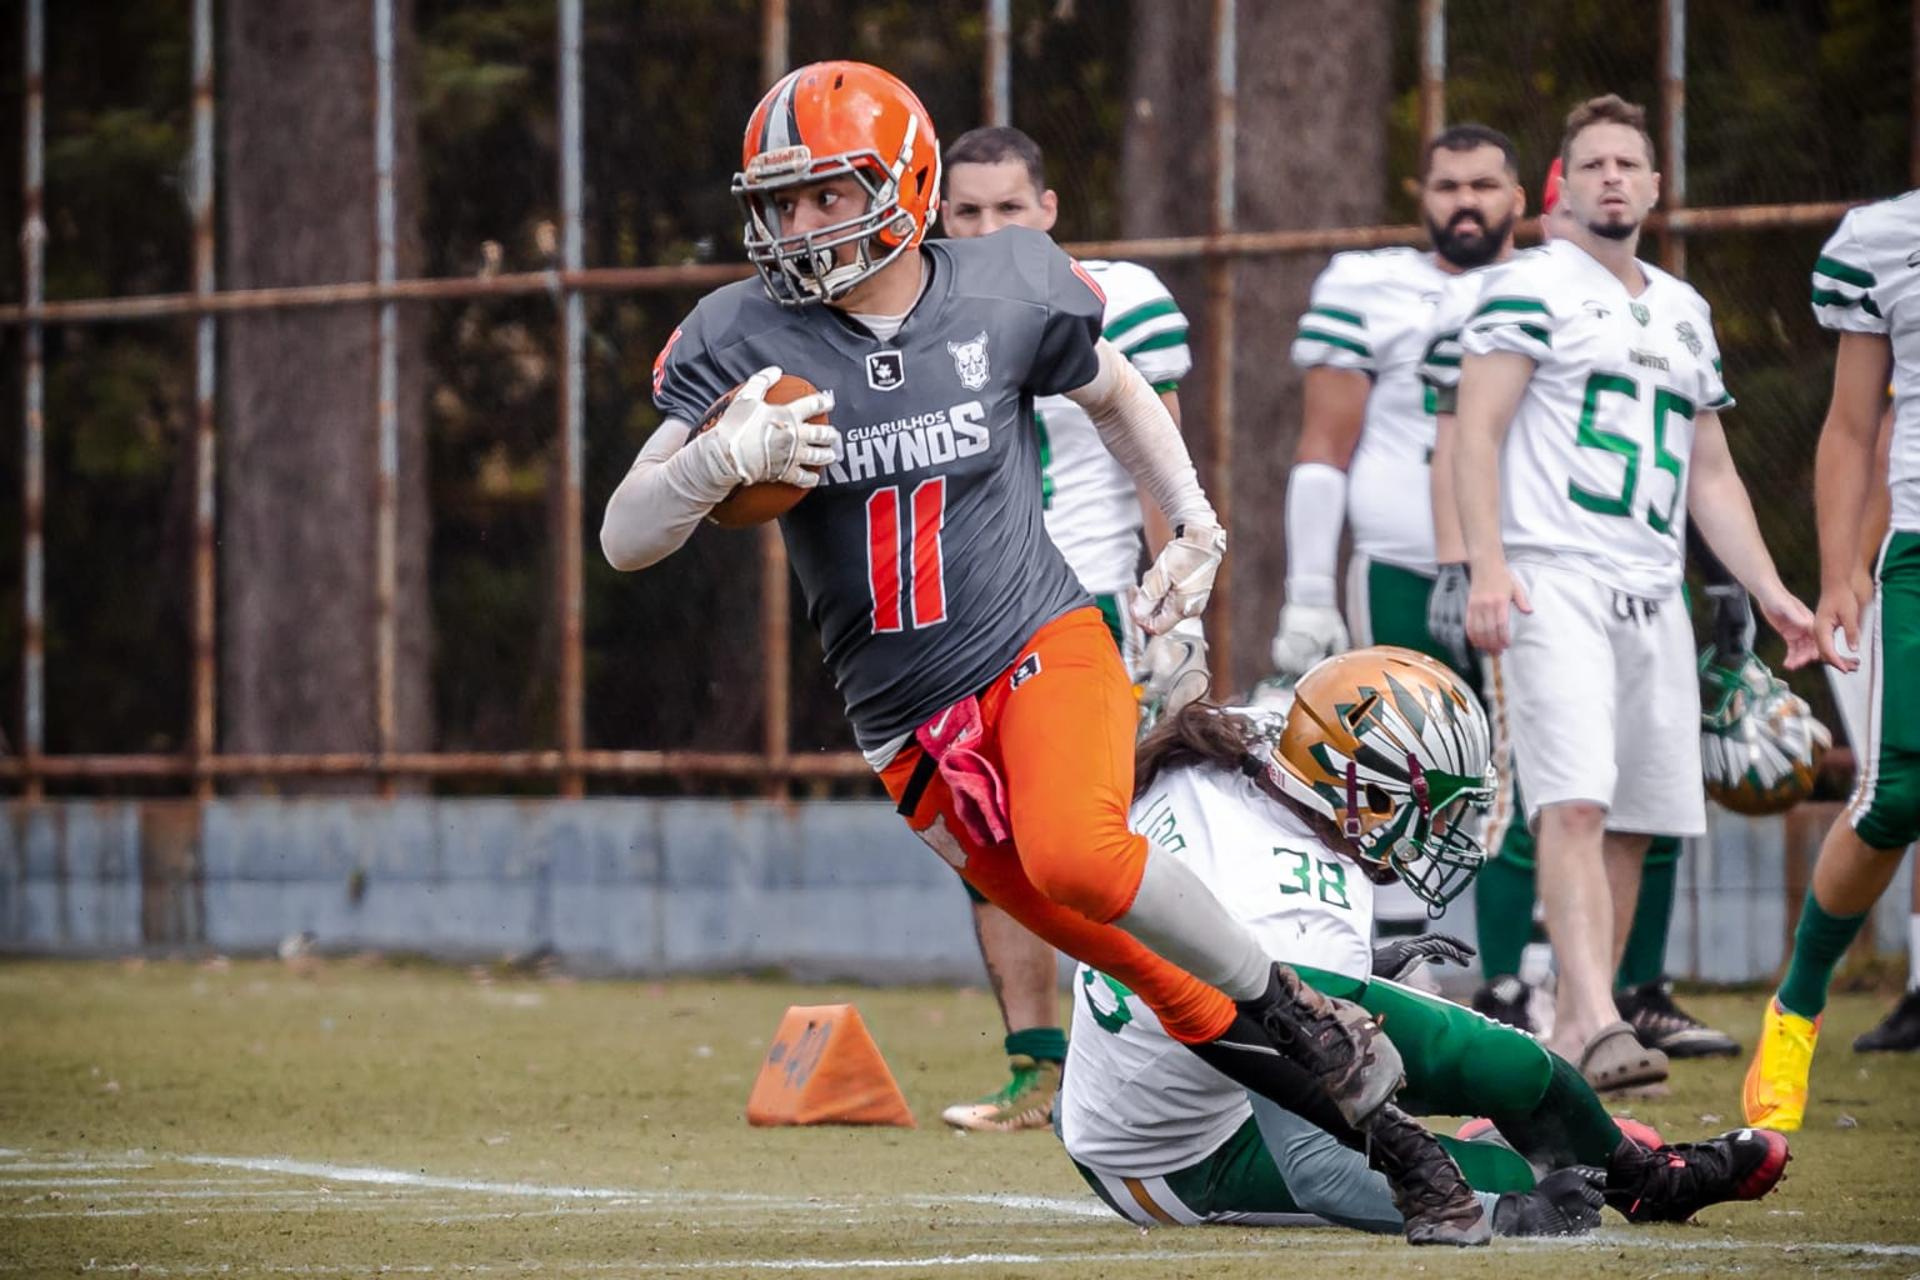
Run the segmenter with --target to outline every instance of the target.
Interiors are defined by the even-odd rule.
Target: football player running
[[[928,241],[942,184],[933,121],[905,84],[866,63],[830,62],[806,65],[774,84],[749,118],[734,191],[744,211],[746,251],[759,276],[707,294],[657,358],[654,398],[665,419],[607,505],[601,546],[615,568],[642,569],[678,548],[713,507],[741,484],[784,482],[812,490],[779,521],[786,547],[859,744],[912,829],[990,900],[1055,947],[1121,977],[1190,1050],[1249,1088],[1306,1113],[1371,1158],[1421,1210],[1407,1221],[1410,1242],[1484,1244],[1489,1228],[1444,1151],[1388,1102],[1401,1077],[1396,1054],[1362,1009],[1320,996],[1275,962],[1179,860],[1158,856],[1127,825],[1136,706],[1127,674],[1099,613],[1045,533],[1032,400],[1055,393],[1072,397],[1176,529],[1132,601],[1135,620],[1156,634],[1203,610],[1226,540],[1163,401],[1101,333],[1103,302],[1089,275],[1041,233],[1018,227],[967,240]],[[763,394],[784,368],[823,389],[783,406]],[[807,421],[830,410],[835,426]]]
[[[1065,395],[1040,398],[1035,405],[1045,530],[1099,610],[1142,694],[1143,711],[1154,716],[1206,692],[1205,643],[1199,619],[1186,619],[1165,635],[1145,640],[1126,607],[1140,564],[1143,532],[1149,555],[1157,555],[1172,535],[1151,499],[1106,447],[1089,415]],[[975,933],[1005,1028],[1009,1078],[984,1097],[946,1107],[942,1119],[959,1129],[1002,1132],[1045,1127],[1067,1049],[1057,1010],[1056,951],[969,887]],[[1015,127],[983,127],[964,134],[944,150],[942,219],[950,237],[985,236],[1009,225],[1051,233],[1058,215],[1058,194],[1047,186],[1042,148]],[[1084,260],[1080,263],[1104,295],[1103,334],[1155,389],[1176,425],[1180,419],[1177,384],[1191,369],[1186,317],[1155,273],[1134,263]]]
[[[1477,306],[1485,270],[1456,275],[1443,289],[1420,372],[1436,411],[1431,485],[1439,575],[1428,605],[1427,627],[1436,642],[1447,650],[1456,669],[1472,669],[1495,728],[1496,766],[1502,768],[1502,788],[1491,811],[1487,836],[1490,858],[1475,882],[1476,921],[1483,981],[1471,999],[1475,1010],[1533,1034],[1547,1027],[1535,1014],[1536,991],[1521,978],[1524,952],[1535,937],[1535,843],[1528,823],[1511,821],[1521,802],[1512,787],[1504,697],[1490,662],[1473,662],[1466,632],[1468,570],[1452,482],[1454,418],[1461,358],[1460,332]],[[1655,836],[1650,842],[1631,926],[1616,975],[1615,1001],[1621,1018],[1630,1024],[1644,1047],[1675,1057],[1728,1056],[1740,1051],[1735,1040],[1694,1017],[1674,1001],[1665,974],[1665,954],[1683,842],[1672,836]],[[1716,652],[1731,664],[1750,653],[1753,624],[1748,595],[1688,528],[1689,551],[1707,584]],[[1548,243],[1570,221],[1561,193],[1562,164],[1557,157],[1545,175],[1539,230]]]
[[[1634,1221],[1679,1220],[1718,1200],[1759,1198],[1777,1182],[1789,1154],[1783,1136],[1753,1129],[1655,1151],[1626,1137],[1576,1070],[1525,1034],[1395,982],[1424,958],[1465,961],[1472,949],[1440,934],[1369,947],[1375,887],[1391,879],[1438,906],[1464,889],[1482,855],[1473,833],[1492,790],[1486,717],[1464,682],[1430,657],[1380,646],[1330,658],[1301,678],[1283,726],[1260,713],[1193,704],[1147,736],[1138,755],[1133,823],[1161,849],[1187,862],[1270,950],[1322,989],[1359,1001],[1380,1018],[1408,1066],[1407,1109],[1491,1116],[1502,1144],[1446,1141],[1502,1235],[1574,1234],[1596,1224],[1602,1197]],[[1291,1224],[1306,1216],[1366,1230],[1400,1231],[1402,1217],[1387,1187],[1352,1151],[1181,1052],[1123,983],[1084,964],[1077,972],[1074,1024],[1060,1108],[1061,1135],[1081,1174],[1114,1211],[1137,1223]]]
[[[1466,123],[1447,128],[1426,145],[1421,183],[1421,216],[1432,242],[1431,251],[1402,247],[1337,253],[1315,282],[1290,355],[1305,372],[1302,426],[1285,498],[1287,581],[1270,660],[1282,679],[1296,678],[1322,658],[1354,644],[1392,643],[1425,652],[1477,681],[1468,654],[1443,644],[1429,629],[1428,612],[1437,572],[1429,461],[1435,444],[1435,402],[1419,371],[1432,337],[1436,302],[1451,281],[1512,254],[1514,228],[1525,207],[1511,140],[1485,125]],[[1429,907],[1398,886],[1388,886],[1377,904],[1383,936],[1418,935],[1426,926]],[[1352,528],[1344,621],[1337,606],[1335,572],[1343,526]]]
[[[1641,224],[1659,196],[1652,146],[1641,109],[1609,94],[1574,108],[1562,138],[1566,234],[1491,271],[1464,331],[1454,462],[1455,493],[1470,563],[1469,640],[1498,657],[1527,814],[1537,837],[1541,896],[1560,971],[1551,1047],[1577,1063],[1588,1078],[1617,1088],[1665,1078],[1665,1055],[1643,1047],[1614,1004],[1612,982],[1626,941],[1649,837],[1704,833],[1698,689],[1691,629],[1679,596],[1688,515],[1787,642],[1789,668],[1813,658],[1812,614],[1780,582],[1727,447],[1718,412],[1732,403],[1721,378],[1709,307],[1694,289],[1634,257]]]
[[[1920,191],[1849,212],[1815,261],[1812,300],[1818,322],[1840,334],[1832,397],[1816,454],[1815,491],[1822,583],[1813,635],[1829,664],[1852,671],[1869,650],[1877,674],[1862,736],[1856,739],[1857,781],[1849,802],[1823,843],[1800,916],[1785,977],[1764,1011],[1760,1042],[1745,1081],[1742,1104],[1750,1120],[1785,1129],[1799,1128],[1807,1108],[1809,1071],[1833,971],[1899,867],[1901,854],[1920,834],[1920,298],[1909,257],[1920,222]],[[1893,387],[1893,423],[1889,457],[1890,531],[1880,547],[1872,592],[1864,599],[1858,573],[1863,511],[1867,510],[1877,431],[1889,378]],[[1862,630],[1863,606],[1877,603],[1870,630]]]

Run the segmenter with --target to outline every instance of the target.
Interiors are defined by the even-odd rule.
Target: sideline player
[[[1337,253],[1315,281],[1291,351],[1292,362],[1304,370],[1301,432],[1286,489],[1285,524],[1288,560],[1285,596],[1269,657],[1282,679],[1297,678],[1320,659],[1354,645],[1394,644],[1425,652],[1477,682],[1467,654],[1453,652],[1432,635],[1426,618],[1437,571],[1430,471],[1435,435],[1435,402],[1419,374],[1433,331],[1435,306],[1450,280],[1512,255],[1514,226],[1526,207],[1512,143],[1504,134],[1480,124],[1463,122],[1436,135],[1423,150],[1421,214],[1432,248],[1397,247]],[[1396,884],[1378,895],[1381,936],[1417,935],[1427,927],[1428,907]],[[1344,622],[1337,606],[1335,572],[1343,526],[1352,528]]]
[[[1860,632],[1871,635],[1877,610],[1873,579],[1874,565],[1890,524],[1890,497],[1887,477],[1893,420],[1891,411],[1882,416],[1859,544],[1860,555],[1855,567],[1855,595],[1861,602]],[[1915,877],[1911,888],[1908,939],[1909,978],[1901,998],[1875,1027],[1855,1038],[1855,1052],[1920,1051],[1920,877]],[[1858,765],[1864,756],[1875,665],[1871,647],[1863,646],[1858,653],[1859,666],[1851,672],[1829,666],[1826,674],[1850,744],[1855,749]]]
[[[1197,697],[1206,691],[1205,644],[1198,619],[1183,621],[1172,633],[1144,642],[1125,605],[1139,574],[1143,532],[1149,556],[1158,554],[1172,533],[1127,469],[1107,450],[1087,413],[1062,394],[1035,403],[1045,530],[1099,610],[1148,704],[1159,709],[1171,698]],[[975,934],[1005,1026],[1010,1078],[991,1094],[944,1109],[945,1123],[977,1132],[1046,1128],[1066,1053],[1066,1036],[1057,1012],[1058,969],[1055,950],[969,888]],[[981,127],[963,135],[945,149],[942,217],[949,237],[989,235],[1007,225],[1051,233],[1058,214],[1058,194],[1047,186],[1042,149],[1030,136],[1013,127]],[[1084,260],[1080,264],[1105,296],[1103,335],[1142,374],[1179,424],[1178,382],[1191,370],[1186,317],[1156,274],[1134,263]]]
[[[1808,1098],[1808,1077],[1832,972],[1896,872],[1904,849],[1920,835],[1920,299],[1908,259],[1920,225],[1920,193],[1913,192],[1848,213],[1816,259],[1812,277],[1814,311],[1820,324],[1840,334],[1830,407],[1820,435],[1814,482],[1823,586],[1813,631],[1822,656],[1832,665],[1852,672],[1867,648],[1875,673],[1863,736],[1856,741],[1857,783],[1847,806],[1823,843],[1801,912],[1785,977],[1765,1009],[1759,1045],[1745,1080],[1742,1103],[1749,1120],[1791,1130],[1802,1125]],[[1863,600],[1856,569],[1884,395],[1891,376],[1894,401],[1888,473],[1891,531],[1881,545],[1875,578],[1877,608],[1870,632],[1861,630]]]
[[[1031,398],[1065,392],[1080,405],[1177,530],[1140,585],[1134,617],[1156,634],[1202,610],[1226,541],[1163,402],[1100,332],[1102,301],[1090,278],[1043,234],[1016,227],[972,240],[926,242],[940,189],[939,148],[930,116],[904,83],[866,63],[812,63],[781,78],[750,115],[734,189],[746,217],[745,248],[759,275],[706,295],[656,360],[655,401],[666,418],[608,503],[601,546],[616,568],[641,569],[677,549],[712,508],[742,483],[785,482],[813,490],[779,520],[783,538],[860,745],[912,828],[984,895],[1050,943],[1129,982],[1183,1044],[1231,1077],[1312,1117],[1370,1156],[1420,1208],[1406,1234],[1415,1243],[1484,1244],[1489,1228],[1442,1148],[1387,1101],[1401,1074],[1390,1044],[1359,1008],[1326,1000],[1274,962],[1184,866],[1127,829],[1136,709],[1127,675],[1101,618],[1044,532]],[[782,406],[764,398],[784,366],[825,389]],[[806,421],[832,410],[836,427]]]
[[[1444,287],[1421,369],[1435,408],[1432,486],[1438,577],[1428,605],[1427,627],[1435,642],[1448,651],[1457,671],[1471,665],[1496,726],[1496,744],[1506,744],[1505,713],[1489,663],[1473,664],[1466,634],[1468,571],[1452,483],[1454,413],[1461,355],[1458,334],[1476,307],[1486,271],[1454,276]],[[1527,823],[1510,820],[1521,800],[1505,789],[1495,803],[1488,834],[1490,858],[1475,882],[1476,918],[1483,982],[1472,998],[1473,1009],[1536,1035],[1546,1029],[1534,1012],[1536,992],[1521,976],[1526,949],[1535,936],[1535,842]],[[1665,974],[1666,945],[1673,909],[1682,841],[1664,834],[1650,841],[1631,925],[1615,978],[1615,1006],[1643,1045],[1675,1057],[1725,1056],[1739,1053],[1736,1041],[1689,1014],[1674,1001]],[[1729,656],[1750,651],[1753,622],[1746,593],[1688,529],[1689,550],[1706,580],[1716,649]],[[1540,229],[1548,243],[1570,222],[1561,194],[1562,163],[1557,157],[1548,169],[1542,193]]]
[[[1187,861],[1270,949],[1324,989],[1350,995],[1380,1015],[1408,1065],[1407,1106],[1441,1112],[1491,1115],[1506,1146],[1444,1141],[1485,1200],[1500,1234],[1566,1234],[1597,1222],[1600,1193],[1633,1218],[1675,1221],[1716,1200],[1763,1196],[1784,1168],[1788,1143],[1777,1134],[1747,1130],[1654,1152],[1629,1141],[1575,1070],[1520,1032],[1390,980],[1424,958],[1464,960],[1472,950],[1439,934],[1369,946],[1374,885],[1395,874],[1415,877],[1422,892],[1441,899],[1463,888],[1476,854],[1470,805],[1490,796],[1487,722],[1464,683],[1425,655],[1379,646],[1328,659],[1301,679],[1287,721],[1196,704],[1148,736],[1139,751],[1134,823],[1162,847]],[[1124,985],[1083,965],[1077,973],[1073,1034],[1060,1111],[1063,1139],[1080,1172],[1115,1211],[1133,1221],[1288,1225],[1304,1214],[1365,1230],[1395,1231],[1401,1223],[1385,1187],[1355,1156],[1302,1121],[1264,1103],[1178,1050]],[[1352,810],[1339,761],[1408,762],[1365,770],[1367,800]],[[1534,1167],[1562,1170],[1536,1188]],[[1342,834],[1351,818],[1365,829],[1357,841]],[[1425,806],[1412,783],[1426,780]]]
[[[1610,1088],[1658,1081],[1668,1074],[1664,1053],[1643,1047],[1614,1004],[1613,991],[1650,834],[1695,835],[1706,829],[1698,739],[1700,708],[1691,629],[1679,599],[1687,515],[1789,643],[1789,668],[1812,658],[1811,614],[1780,583],[1727,447],[1718,412],[1732,403],[1721,378],[1709,307],[1694,289],[1634,257],[1641,225],[1659,193],[1643,110],[1611,95],[1584,102],[1569,114],[1561,148],[1566,234],[1491,271],[1464,332],[1454,460],[1455,492],[1470,562],[1469,639],[1499,663],[1529,820],[1536,828],[1542,898],[1560,972],[1550,1047],[1577,1063],[1589,1080]]]

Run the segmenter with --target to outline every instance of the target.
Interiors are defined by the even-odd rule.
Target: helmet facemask
[[[755,266],[772,301],[790,309],[839,299],[900,256],[934,225],[938,205],[929,205],[923,229],[899,201],[900,182],[913,163],[916,126],[911,117],[899,157],[890,167],[877,152],[868,149],[815,159],[806,145],[798,145],[757,154],[733,180],[732,192],[745,214],[744,241],[748,259]],[[843,176],[853,178],[867,197],[866,207],[854,216],[808,232],[786,235],[776,205],[777,193]],[[838,262],[838,250],[847,245],[855,246],[852,261]]]
[[[1358,764],[1347,762],[1347,816],[1341,826],[1364,863],[1386,867],[1438,916],[1446,905],[1466,888],[1486,860],[1485,848],[1475,833],[1493,798],[1495,783],[1491,770],[1479,777],[1427,772],[1415,754],[1405,757],[1409,783],[1403,796],[1377,784],[1372,788],[1388,799],[1388,819],[1363,830]]]

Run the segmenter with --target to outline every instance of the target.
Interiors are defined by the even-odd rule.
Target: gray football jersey
[[[1086,385],[1095,375],[1104,300],[1085,273],[1044,234],[1012,227],[985,238],[933,241],[922,248],[930,275],[921,299],[893,339],[884,342],[828,306],[785,311],[768,300],[758,280],[737,282],[706,296],[664,347],[655,371],[655,403],[662,412],[694,424],[716,399],[760,368],[774,364],[836,394],[832,422],[842,441],[822,484],[780,520],[784,541],[860,746],[871,749],[919,726],[945,706],[985,688],[1041,625],[1090,600],[1044,531],[1039,445],[1033,426],[1033,399]]]

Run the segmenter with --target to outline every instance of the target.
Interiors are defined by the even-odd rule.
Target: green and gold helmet
[[[1296,683],[1285,727],[1267,757],[1268,777],[1284,794],[1332,821],[1355,846],[1365,865],[1388,868],[1436,913],[1467,886],[1486,858],[1478,837],[1482,813],[1494,796],[1489,723],[1474,694],[1446,666],[1416,651],[1378,645],[1334,656],[1314,666]]]
[[[1707,791],[1722,807],[1750,817],[1784,812],[1811,794],[1821,754],[1831,745],[1831,734],[1811,713],[1809,708],[1753,654],[1734,655],[1726,662],[1711,645],[1699,656],[1702,685],[1702,768]]]

